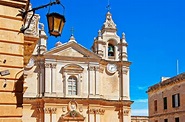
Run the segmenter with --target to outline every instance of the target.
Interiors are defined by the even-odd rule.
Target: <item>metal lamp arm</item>
[[[28,25],[25,27],[23,24],[20,30],[21,33],[24,33],[25,30],[28,29],[31,23],[32,19],[35,14],[35,11],[40,9],[43,8],[57,4],[60,4],[65,10],[65,7],[61,4],[60,0],[56,0],[55,2],[51,2],[47,4],[34,8],[32,8],[32,9],[27,11],[24,9],[19,10],[20,13],[16,16],[20,16],[24,19],[26,16],[28,12],[33,12],[33,13],[30,19],[29,20]]]

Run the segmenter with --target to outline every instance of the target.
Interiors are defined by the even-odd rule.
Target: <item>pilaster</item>
[[[51,91],[51,67],[50,63],[45,63],[45,79],[47,79],[45,82],[45,93],[50,93]]]

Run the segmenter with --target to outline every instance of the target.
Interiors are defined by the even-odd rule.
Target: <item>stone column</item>
[[[45,81],[45,93],[50,93],[51,89],[50,85],[51,87],[51,74],[50,63],[45,63],[45,79],[48,79],[46,80]]]
[[[80,74],[78,74],[78,78],[77,85],[78,89],[77,87],[77,93],[80,97],[81,96],[83,91],[82,90],[82,75]]]
[[[95,118],[94,109],[90,109],[88,110],[89,118],[89,122],[95,122]]]
[[[56,92],[56,74],[57,76],[56,71],[56,65],[58,64],[51,64],[51,92]]]
[[[95,67],[95,93],[96,95],[100,95],[100,84],[99,71],[99,67]]]
[[[56,112],[57,108],[52,108],[48,107],[50,108],[45,108],[45,122],[56,122],[57,121],[56,118]]]
[[[38,70],[39,77],[39,81],[38,79],[39,83],[39,87],[38,85],[39,89],[39,95],[40,97],[43,96],[44,92],[44,80],[45,82],[44,78],[45,80],[44,72],[45,68],[44,70],[44,64],[43,60],[40,60],[38,63],[38,67],[37,65],[39,72]]]
[[[100,116],[104,114],[105,110],[100,108],[91,108],[93,109],[89,109],[87,113],[88,113],[90,118],[89,117],[90,122],[101,122],[101,117]]]
[[[122,69],[123,73],[122,71],[123,75],[122,73],[123,79],[123,87],[122,85],[123,89],[123,99],[126,100],[130,100],[130,86],[129,73],[129,67],[125,66],[124,65]]]
[[[67,90],[68,90],[67,86],[68,88],[67,83],[67,73],[64,73],[63,80],[64,78],[63,83],[63,90],[64,96],[66,96],[68,92]]]
[[[91,66],[89,67],[90,75],[90,79],[89,77],[90,81],[90,85],[89,83],[90,87],[90,95],[93,95],[95,91],[94,80],[95,80],[94,67],[95,66]]]
[[[130,111],[131,110],[124,109],[123,112],[123,121],[125,122],[129,122],[131,120]]]

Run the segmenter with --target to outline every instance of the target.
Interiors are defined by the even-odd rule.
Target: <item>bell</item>
[[[113,47],[111,46],[108,47],[108,52],[111,53],[115,52],[113,51]]]
[[[114,56],[114,47],[113,46],[109,46],[108,49],[108,56]]]

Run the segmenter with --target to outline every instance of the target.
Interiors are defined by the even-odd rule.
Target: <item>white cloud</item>
[[[134,116],[148,116],[148,109],[132,109],[131,111],[131,115]]]
[[[134,103],[137,103],[135,102],[139,103],[148,103],[148,99],[136,99],[138,100],[134,100]]]
[[[140,90],[147,90],[147,86],[138,86],[137,88]]]
[[[131,114],[133,116],[148,116],[148,99],[137,99],[132,101],[134,101],[134,104],[133,102],[131,109],[132,107]]]

